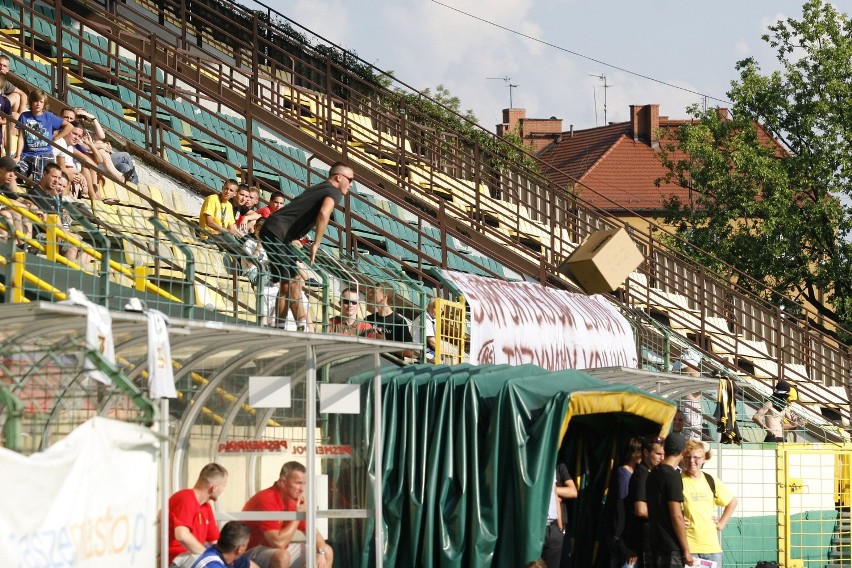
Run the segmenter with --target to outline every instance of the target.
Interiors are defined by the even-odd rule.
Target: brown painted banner
[[[618,366],[636,368],[638,364],[634,335],[628,322],[602,295],[588,296],[545,287],[535,283],[502,281],[446,270],[442,274],[461,291],[470,307],[470,362],[474,364],[499,363],[517,365],[530,363],[549,370],[584,369]]]

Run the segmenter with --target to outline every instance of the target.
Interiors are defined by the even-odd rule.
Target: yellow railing
[[[18,203],[0,195],[0,204],[18,213],[23,218],[44,229],[46,238],[43,243],[17,230],[15,232],[16,238],[44,254],[47,259],[72,269],[84,271],[84,267],[68,259],[61,254],[60,247],[62,242],[78,248],[85,254],[98,261],[102,262],[104,257],[102,253],[85,242],[77,238],[63,229],[58,215],[50,214],[45,222],[27,208],[22,206]],[[143,271],[135,270],[109,258],[108,265],[110,269],[133,280],[135,290],[153,293],[171,301],[182,303],[181,299],[160,288],[147,279]],[[41,286],[45,285],[58,292],[58,290],[40,280],[32,275],[27,275],[26,280],[42,289],[51,290]],[[25,262],[22,257],[21,263]]]
[[[436,337],[435,354],[435,364],[455,364],[464,362],[466,331],[465,315],[466,311],[464,298],[460,296],[457,302],[437,297],[435,304],[435,333]]]

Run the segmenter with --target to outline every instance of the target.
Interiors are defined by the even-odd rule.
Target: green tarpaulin
[[[421,365],[397,369],[383,376],[383,483],[382,502],[386,540],[383,553],[386,566],[519,567],[540,556],[557,457],[568,465],[581,493],[570,505],[569,542],[573,542],[575,566],[601,566],[604,508],[609,475],[617,449],[632,435],[660,433],[668,429],[676,408],[672,403],[633,387],[605,383],[579,371],[548,372],[534,366],[447,366]],[[344,475],[343,470],[329,472],[334,488],[332,507],[342,507],[358,501],[368,508],[375,507],[370,482],[374,478],[375,464],[371,462],[373,422],[372,375],[353,377],[352,381],[362,383],[361,415],[338,415],[329,426],[337,442],[353,446],[353,461]],[[335,565],[372,566],[375,553],[372,520],[345,527],[342,522],[332,536],[338,548]]]

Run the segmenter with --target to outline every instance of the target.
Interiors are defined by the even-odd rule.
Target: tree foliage
[[[693,253],[747,287],[789,307],[805,301],[847,329],[852,329],[852,98],[852,19],[820,0],[807,1],[801,18],[777,22],[762,39],[775,50],[781,70],[766,74],[752,57],[736,64],[740,76],[729,92],[733,115],[729,120],[716,110],[689,109],[695,121],[671,133],[661,155],[669,173],[658,182],[676,183],[689,190],[689,199],[670,198],[667,204],[667,219],[685,240],[712,254]]]

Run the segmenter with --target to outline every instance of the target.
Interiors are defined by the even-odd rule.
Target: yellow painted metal
[[[82,252],[99,261],[103,260],[103,254],[86,243],[65,232],[62,228],[59,216],[52,214],[48,215],[46,223],[26,208],[4,196],[0,196],[0,204],[14,210],[33,223],[44,228],[46,235],[46,241],[44,245],[38,241],[32,239],[16,231],[16,236],[46,255],[47,259],[64,265],[70,268],[81,270],[81,266],[65,258],[60,252],[60,241],[79,247]],[[145,278],[140,285],[138,278],[138,272],[113,260],[109,260],[110,269],[134,279],[137,291],[147,291],[172,301],[182,303],[181,299],[156,286]]]
[[[24,299],[23,288],[24,274],[25,252],[19,251],[14,254],[14,258],[12,266],[12,273],[11,277],[12,293],[11,297],[13,303],[21,303]]]
[[[850,515],[850,460],[852,456],[852,444],[785,444],[777,444],[776,452],[777,462],[778,544],[780,565],[786,568],[852,567],[852,519]]]
[[[849,467],[852,462],[850,454],[841,454],[836,457],[835,464],[836,492],[835,499],[839,507],[848,508],[852,505],[852,495],[850,495],[850,478],[852,478],[852,468]]]
[[[137,291],[144,291],[146,286],[147,267],[143,266],[134,266],[133,273],[134,271],[134,286]]]
[[[435,310],[435,331],[436,339],[435,364],[456,364],[464,361],[466,331],[465,318],[465,302],[464,297],[460,296],[457,301],[453,301],[439,298],[436,299]]]
[[[30,302],[23,294],[23,282],[25,281],[50,294],[57,300],[64,300],[68,297],[54,286],[25,270],[25,253],[18,251],[13,262],[13,276],[12,281],[13,297],[13,303]],[[0,266],[5,266],[7,261],[4,257],[0,257]],[[7,287],[3,286],[0,290],[5,293]]]

